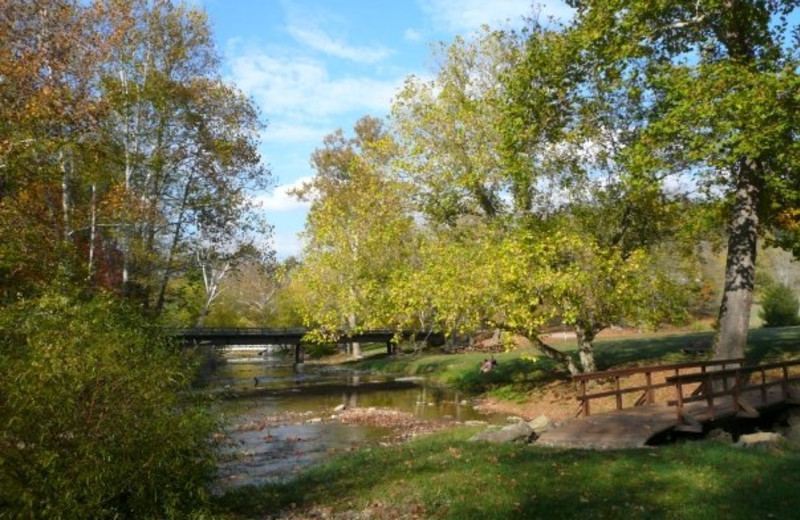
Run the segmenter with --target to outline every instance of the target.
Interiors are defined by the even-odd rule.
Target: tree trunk
[[[89,242],[88,260],[87,273],[87,279],[91,285],[93,281],[94,273],[94,263],[95,249],[97,218],[97,207],[96,184],[92,182],[91,189],[91,216]]]
[[[359,342],[351,342],[352,350],[352,356],[355,358],[361,358],[361,351]],[[355,314],[351,313],[348,317],[348,324],[351,331],[355,330],[357,322],[356,323],[356,318]]]
[[[62,235],[64,242],[68,241],[71,234],[71,225],[70,221],[71,205],[71,200],[69,190],[69,177],[67,165],[66,163],[67,159],[62,149],[58,157],[61,173],[61,186],[62,192],[61,196],[62,210],[62,218],[63,230]]]
[[[538,337],[533,337],[531,340],[535,346],[539,349],[542,354],[551,359],[553,359],[563,364],[570,374],[574,376],[580,373],[580,371],[577,366],[576,367],[573,360],[569,355],[562,352],[545,343]]]
[[[596,332],[584,329],[576,325],[575,329],[582,369],[584,373],[596,371],[596,365],[594,359],[593,347],[592,342],[595,338]]]
[[[714,340],[713,351],[713,359],[725,359],[743,357],[746,343],[754,289],[757,242],[758,215],[757,210],[760,193],[759,187],[754,179],[754,166],[748,159],[739,159],[734,172],[738,177],[736,197],[728,232],[729,236],[725,274],[724,290],[718,318],[719,330]]]

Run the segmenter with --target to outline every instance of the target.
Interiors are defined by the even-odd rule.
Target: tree
[[[401,278],[395,301],[403,317],[421,316],[445,331],[497,327],[528,336],[542,351],[577,371],[573,361],[538,338],[544,326],[557,319],[576,328],[583,370],[594,370],[592,341],[599,332],[616,323],[651,325],[684,317],[680,307],[693,287],[683,253],[690,252],[680,237],[680,217],[687,207],[683,198],[666,194],[659,182],[625,183],[628,171],[619,151],[630,138],[621,131],[610,137],[599,130],[603,125],[586,121],[589,112],[611,118],[610,103],[585,96],[588,72],[580,68],[579,48],[568,34],[535,25],[521,36],[489,31],[470,43],[458,41],[449,48],[436,80],[426,84],[409,81],[393,112],[403,157],[398,168],[419,196],[417,210],[432,228],[426,233],[419,266]],[[636,136],[638,106],[631,102],[624,119]]]
[[[395,145],[378,118],[364,117],[355,124],[355,137],[347,138],[341,130],[326,137],[323,146],[313,153],[312,163],[318,173],[312,181],[296,192],[296,196],[312,201],[305,232],[306,242],[302,263],[295,279],[309,290],[310,301],[306,301],[306,321],[332,333],[343,329],[356,330],[378,323],[386,300],[383,290],[384,283],[396,267],[403,264],[410,253],[409,238],[413,230],[413,222],[406,210],[402,184],[387,175],[387,167],[395,152]],[[359,345],[354,344],[353,355],[360,356]]]
[[[190,264],[197,231],[202,230],[203,238],[214,237],[217,244],[230,243],[232,233],[248,229],[251,212],[243,190],[264,187],[269,180],[256,149],[256,140],[261,124],[252,103],[235,89],[223,83],[219,76],[219,60],[216,55],[205,15],[199,11],[167,2],[117,2],[109,0],[107,6],[115,12],[110,31],[120,35],[104,84],[113,111],[107,131],[116,151],[119,167],[115,185],[123,211],[112,223],[123,252],[123,291],[138,290],[144,304],[159,312],[163,309],[170,278]]]
[[[0,178],[0,232],[5,238],[0,245],[0,284],[3,301],[27,293],[38,284],[45,283],[57,271],[81,277],[74,269],[80,235],[75,232],[88,212],[81,205],[87,201],[81,188],[101,172],[102,147],[96,128],[106,111],[96,91],[101,62],[107,57],[108,48],[103,41],[93,40],[97,17],[93,11],[83,8],[76,2],[55,0],[38,2],[8,0],[2,3],[2,30],[0,34]]]
[[[796,51],[789,39],[788,17],[799,3],[793,0],[760,2],[736,0],[656,2],[619,0],[610,2],[570,1],[578,10],[574,31],[584,39],[584,57],[588,65],[602,72],[604,91],[619,91],[644,100],[647,109],[644,129],[625,152],[633,171],[693,177],[695,185],[708,196],[718,200],[728,219],[728,243],[724,290],[719,313],[719,331],[713,346],[716,359],[743,356],[753,295],[758,235],[779,223],[778,217],[795,205],[798,192],[796,129],[798,125]]]
[[[486,28],[474,40],[457,37],[451,45],[438,44],[433,54],[440,63],[435,79],[425,80],[410,76],[392,106],[392,124],[399,143],[398,172],[405,177],[414,191],[416,203],[433,223],[453,225],[460,216],[477,215],[490,219],[507,211],[507,204],[503,201],[504,177],[497,150],[499,136],[494,126],[499,116],[497,101],[500,95],[499,77],[503,70],[512,64],[517,46],[511,34]]]

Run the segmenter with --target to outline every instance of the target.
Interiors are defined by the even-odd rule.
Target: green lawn
[[[423,438],[399,446],[367,449],[331,460],[322,466],[305,471],[291,482],[232,491],[217,501],[218,513],[225,518],[246,519],[283,517],[386,518],[477,519],[530,518],[563,519],[714,519],[795,518],[800,510],[800,494],[796,491],[800,476],[800,448],[788,444],[769,450],[743,450],[715,441],[692,442],[649,449],[605,452],[547,449],[529,445],[499,445],[466,442],[475,429],[461,428]],[[567,375],[549,360],[525,358],[532,352],[516,351],[498,355],[499,367],[486,375],[478,372],[484,353],[403,355],[395,357],[375,356],[357,363],[361,368],[428,376],[459,386],[510,398],[523,396],[536,386]],[[681,347],[696,339],[711,337],[711,332],[600,340],[596,344],[598,366],[602,368],[631,363],[674,362],[697,358],[681,353]],[[780,329],[752,330],[747,355],[750,362],[797,356],[800,344],[800,327]]]
[[[483,374],[478,370],[486,354],[478,352],[455,354],[441,354],[438,350],[397,356],[387,356],[381,352],[351,364],[361,369],[381,372],[425,376],[471,393],[489,393],[496,397],[515,399],[525,398],[526,393],[545,383],[558,379],[567,379],[569,375],[563,368],[531,349],[518,349],[511,352],[496,354],[499,364],[496,370]],[[622,338],[600,339],[595,342],[597,368],[602,370],[625,364],[647,364],[674,363],[702,359],[702,356],[682,353],[682,348],[697,340],[711,340],[713,331],[701,332],[665,334],[645,334]],[[750,332],[747,354],[748,362],[754,363],[766,360],[779,359],[800,355],[800,326],[787,328],[755,329]],[[557,341],[554,346],[568,352],[575,352],[574,341]]]
[[[768,451],[743,450],[715,441],[696,442],[644,450],[601,452],[545,449],[529,445],[497,445],[465,442],[474,430],[462,429],[423,438],[401,446],[368,450],[336,459],[321,467],[308,470],[293,482],[240,490],[228,494],[219,502],[219,512],[234,518],[271,518],[296,509],[354,518],[502,519],[506,518],[589,519],[718,519],[795,518],[800,506],[800,495],[795,490],[800,477],[800,449],[786,446]]]

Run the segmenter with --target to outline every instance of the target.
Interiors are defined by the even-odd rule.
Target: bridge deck
[[[624,449],[645,447],[648,441],[659,434],[679,427],[676,407],[665,404],[651,404],[576,418],[559,427],[544,433],[538,440],[538,444],[554,447],[596,449]],[[692,416],[701,426],[713,421],[733,417],[738,413],[732,396],[716,397],[713,408],[709,408],[706,402],[699,401],[685,404],[684,411]],[[753,390],[743,393],[741,397],[757,410],[763,410],[786,402],[779,388],[771,388],[766,391],[766,401],[759,390]]]

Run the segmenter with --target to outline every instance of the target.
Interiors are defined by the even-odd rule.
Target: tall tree
[[[116,14],[110,21],[112,34],[121,34],[104,83],[113,110],[107,134],[118,151],[119,167],[116,188],[125,211],[114,224],[123,254],[123,289],[128,292],[137,287],[143,302],[159,312],[163,309],[168,285],[172,276],[190,264],[197,232],[201,230],[205,240],[213,234],[225,242],[236,228],[247,224],[248,206],[244,189],[263,187],[268,178],[256,150],[257,133],[261,124],[251,103],[237,90],[223,83],[219,76],[219,65],[205,14],[182,5],[177,7],[166,1],[119,2],[108,0],[105,5]]]
[[[0,5],[0,230],[11,239],[0,244],[0,274],[5,298],[58,273],[90,286],[111,288],[133,297],[157,313],[163,308],[171,278],[191,264],[201,230],[205,249],[213,245],[224,254],[239,235],[266,230],[254,216],[244,190],[264,187],[270,180],[256,150],[261,121],[250,100],[220,79],[219,63],[204,12],[165,0],[98,0],[91,3],[63,0],[32,2],[5,0]]]
[[[448,48],[436,78],[428,83],[409,80],[393,111],[402,151],[399,169],[418,195],[416,209],[430,225],[418,268],[401,279],[396,300],[405,317],[420,316],[449,332],[494,326],[528,336],[544,353],[577,370],[573,361],[540,339],[541,328],[556,319],[575,327],[583,370],[594,370],[592,341],[599,332],[614,324],[652,325],[681,317],[680,304],[692,287],[682,269],[668,272],[682,261],[668,262],[662,241],[677,242],[676,217],[684,206],[681,198],[665,196],[659,183],[625,184],[626,166],[619,155],[627,138],[621,131],[610,137],[599,130],[603,124],[585,120],[600,107],[607,118],[614,115],[596,99],[585,97],[587,71],[580,69],[580,49],[564,31],[545,29],[535,23],[524,34],[483,33],[471,42],[458,41]],[[635,124],[636,105],[632,102],[625,120]]]
[[[6,0],[0,3],[0,146],[0,231],[5,238],[0,246],[0,285],[12,295],[30,283],[46,280],[55,272],[76,275],[71,268],[77,237],[76,230],[81,224],[82,186],[100,171],[98,160],[102,155],[97,132],[98,120],[104,116],[104,106],[96,91],[101,62],[107,55],[107,44],[93,39],[97,16],[76,2],[60,0],[33,2]]]
[[[714,344],[714,355],[719,358],[743,356],[754,289],[758,235],[777,223],[776,216],[796,205],[800,179],[797,173],[798,84],[796,42],[789,39],[788,16],[799,6],[796,0],[750,1],[746,0],[672,1],[617,0],[600,2],[575,0],[569,3],[578,10],[574,31],[584,39],[584,59],[603,74],[605,91],[617,90],[644,99],[648,108],[646,128],[625,152],[634,171],[681,175],[695,179],[693,185],[720,201],[728,219],[728,243],[724,291],[719,313],[719,331]]]
[[[406,210],[402,184],[388,176],[388,165],[396,153],[393,139],[385,132],[381,120],[365,116],[356,123],[353,137],[348,137],[340,130],[326,137],[322,148],[317,149],[312,156],[312,163],[317,172],[313,180],[297,192],[297,196],[312,201],[306,226],[303,262],[295,278],[308,289],[311,299],[306,308],[308,320],[328,331],[353,330],[377,324],[386,300],[383,287],[394,269],[403,264],[409,252],[409,238],[413,229],[413,222]],[[360,356],[359,345],[354,345],[353,355]]]

